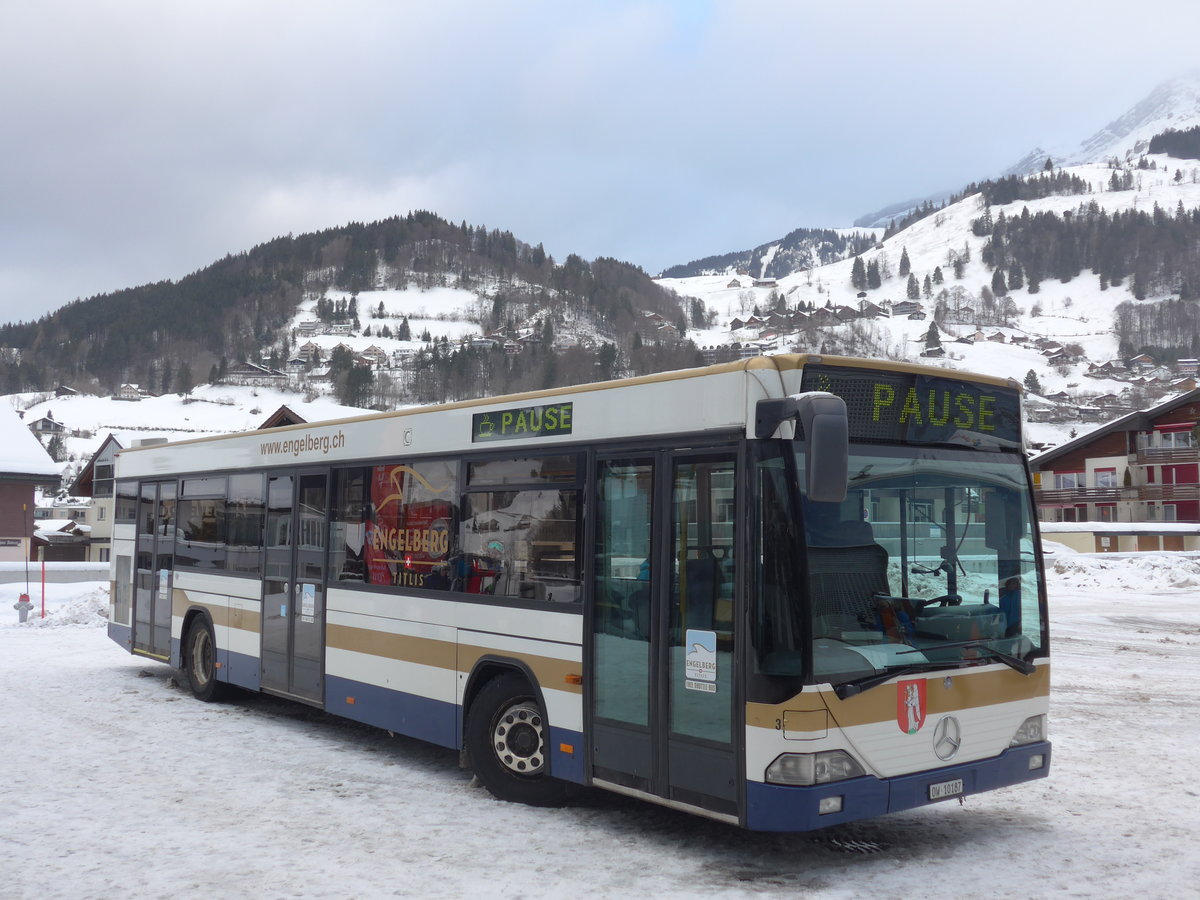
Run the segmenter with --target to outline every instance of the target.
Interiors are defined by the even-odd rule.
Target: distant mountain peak
[[[1073,165],[1101,162],[1116,157],[1120,159],[1145,152],[1151,137],[1170,128],[1178,130],[1200,125],[1200,70],[1193,70],[1159,84],[1143,99],[1074,148],[1057,153],[1037,147],[1003,173],[1006,174],[1030,174],[1040,170],[1048,155],[1056,164]]]

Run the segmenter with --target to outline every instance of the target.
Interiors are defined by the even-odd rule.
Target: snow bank
[[[1143,553],[1139,554],[1081,554],[1056,556],[1047,560],[1047,576],[1052,598],[1054,588],[1084,589],[1092,588],[1110,591],[1133,591],[1144,593],[1195,589],[1200,587],[1200,558],[1176,554]]]
[[[18,584],[0,585],[0,628],[18,628],[99,627],[106,625],[109,600],[109,589],[106,582],[75,583],[47,585],[45,601],[46,617],[41,616],[42,599],[40,586],[32,585],[28,593],[33,607],[25,624],[19,623],[19,615],[14,605],[25,591],[24,586]]]

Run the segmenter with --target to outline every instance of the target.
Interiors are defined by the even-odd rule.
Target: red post
[[[45,619],[45,569],[44,548],[39,548],[39,554],[41,565],[41,618]]]

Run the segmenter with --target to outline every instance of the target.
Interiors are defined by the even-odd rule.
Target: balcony
[[[1200,484],[1157,484],[1140,486],[1136,489],[1138,501],[1184,501],[1200,499]]]
[[[1136,464],[1141,465],[1153,465],[1191,463],[1200,462],[1200,449],[1193,447],[1191,448],[1141,448],[1136,451]]]
[[[1104,487],[1082,488],[1046,489],[1040,490],[1035,493],[1035,499],[1038,505],[1045,506],[1076,505],[1075,504],[1116,502],[1122,498],[1122,489],[1118,487]]]

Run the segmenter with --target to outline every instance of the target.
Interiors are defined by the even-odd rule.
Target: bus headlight
[[[1010,747],[1018,746],[1044,740],[1046,736],[1046,716],[1042,714],[1027,718],[1017,730],[1010,742]]]
[[[865,774],[863,767],[842,749],[805,754],[788,753],[780,755],[766,769],[765,778],[768,783],[791,785],[805,785],[824,784],[861,776]]]

